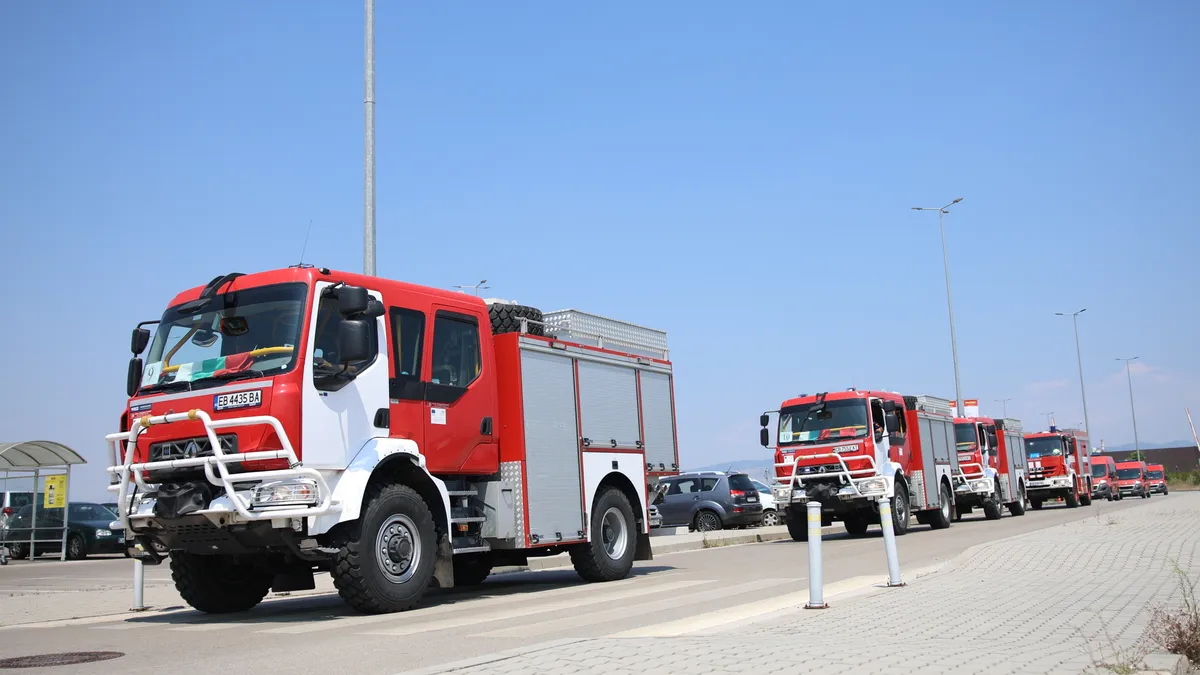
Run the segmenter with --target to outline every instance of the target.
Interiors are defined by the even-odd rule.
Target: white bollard
[[[806,509],[807,513],[809,584],[809,599],[804,609],[823,609],[828,607],[823,598],[822,549],[822,505],[815,501],[809,501]]]
[[[131,611],[145,611],[144,600],[144,565],[141,559],[134,559],[134,602]]]
[[[892,512],[890,501],[887,497],[880,497],[877,502],[880,516],[880,520],[889,572],[889,580],[887,586],[892,587],[905,586],[901,578],[892,517]]]

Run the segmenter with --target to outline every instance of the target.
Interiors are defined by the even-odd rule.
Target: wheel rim
[[[942,504],[941,506],[944,518],[948,521],[951,519],[951,500],[944,487],[941,494],[942,500]]]
[[[718,529],[718,522],[715,515],[708,513],[702,513],[699,519],[700,531],[712,531]]]
[[[610,559],[618,560],[624,556],[628,545],[628,529],[626,521],[621,511],[615,507],[610,507],[605,513],[601,522],[601,543],[606,554]]]
[[[778,524],[778,516],[773,512],[768,512],[764,517],[763,521],[765,526],[774,526]]]
[[[419,535],[415,524],[407,515],[396,514],[389,517],[381,527],[377,536],[376,545],[377,560],[379,568],[386,578],[394,583],[404,583],[413,577],[420,562],[421,552]]]
[[[73,558],[78,558],[82,549],[81,543],[78,538],[73,537],[69,542],[69,550],[68,555]]]

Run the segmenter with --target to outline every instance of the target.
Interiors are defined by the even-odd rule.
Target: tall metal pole
[[[959,368],[952,301],[948,260],[944,222],[945,208],[939,210],[939,225],[941,232],[945,273],[952,348],[956,393],[956,416],[963,417],[963,401],[960,382]]]
[[[1087,309],[1086,308],[1072,314],[1077,352],[1077,360],[1079,372],[1083,406],[1085,431],[1088,436],[1088,443],[1091,444],[1090,427],[1090,423],[1086,399],[1086,395],[1082,365],[1077,319],[1078,315]]]
[[[1125,362],[1127,373],[1127,378],[1129,390],[1131,407],[1131,413],[1133,424],[1133,430],[1135,438],[1135,452],[1139,462],[1143,459],[1138,436],[1136,421],[1136,414],[1133,393],[1130,366],[1130,362],[1140,357],[1133,357],[1128,359],[1116,359]]]
[[[1003,417],[1007,419],[1007,402],[1013,399],[1010,397],[1003,399],[996,399],[996,402],[1001,402],[1003,407]]]
[[[364,110],[365,123],[364,136],[364,233],[363,270],[365,275],[374,276],[376,272],[376,228],[375,209],[374,112],[375,102],[374,79],[374,0],[365,0],[365,87]]]

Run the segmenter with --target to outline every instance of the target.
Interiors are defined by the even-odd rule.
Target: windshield
[[[1107,477],[1107,465],[1103,464],[1096,464],[1092,466],[1092,477]]]
[[[1137,467],[1131,468],[1118,468],[1116,472],[1119,479],[1126,480],[1132,480],[1140,478],[1141,474],[1141,469]]]
[[[955,424],[956,447],[959,452],[966,452],[974,450],[977,443],[977,437],[974,423]]]
[[[69,517],[71,521],[109,521],[116,520],[117,516],[107,508],[98,504],[70,504]]]
[[[206,382],[203,386],[214,386],[224,381],[246,377],[261,377],[286,372],[295,365],[307,290],[305,283],[290,283],[248,289],[216,295],[205,307],[185,313],[179,310],[188,303],[168,309],[163,316],[150,349],[141,384],[143,391],[173,388],[192,389],[194,383]]]
[[[1060,456],[1063,454],[1062,449],[1062,443],[1059,437],[1043,437],[1039,438],[1026,438],[1026,451],[1027,457],[1032,458],[1055,456]]]
[[[770,488],[766,485],[756,480],[751,481],[757,491],[761,493],[769,493],[771,492]]]
[[[811,404],[792,407],[781,411],[778,441],[780,445],[789,444],[815,443],[830,440],[850,439],[867,436],[867,403],[861,399],[848,399],[850,400],[828,401],[821,405]]]
[[[1147,472],[1147,478],[1152,479],[1158,480],[1162,480],[1164,476],[1162,471],[1153,470]]]

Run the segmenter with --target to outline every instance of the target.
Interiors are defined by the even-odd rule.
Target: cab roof
[[[807,404],[815,402],[818,396],[824,396],[824,401],[833,401],[876,398],[883,400],[888,400],[898,403],[903,403],[903,397],[900,393],[877,390],[857,390],[852,389],[848,390],[811,394],[802,394],[798,396],[784,401],[781,407],[789,407]]]
[[[955,424],[983,423],[986,424],[990,423],[995,425],[995,419],[988,417],[956,417],[954,420]]]

